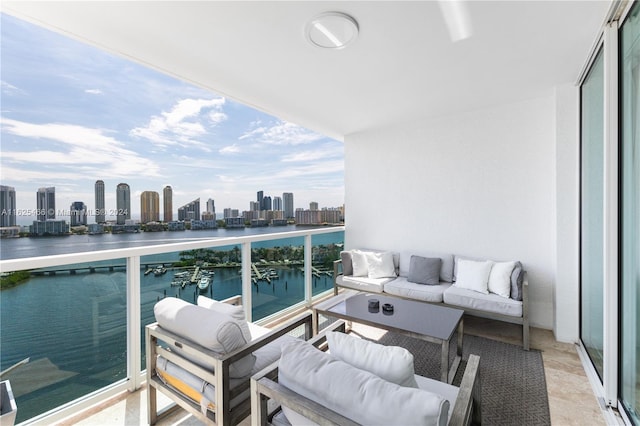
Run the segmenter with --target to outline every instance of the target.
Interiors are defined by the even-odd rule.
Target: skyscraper
[[[125,224],[126,220],[131,218],[130,188],[128,184],[124,183],[117,184],[116,198],[117,204],[116,206],[117,210],[116,214],[117,220],[117,224]]]
[[[310,210],[315,211],[319,210],[319,206],[317,202],[310,202]]]
[[[0,185],[0,227],[16,226],[16,199],[15,188],[8,186]]]
[[[71,204],[70,209],[70,226],[74,227],[75,226],[87,225],[87,209],[85,204],[81,201],[76,201]]]
[[[292,219],[295,217],[294,214],[294,206],[293,193],[286,192],[284,193],[283,193],[284,215],[285,219]]]
[[[98,179],[95,183],[95,223],[106,223],[105,197],[105,186],[104,181]]]
[[[163,222],[170,222],[173,220],[172,209],[172,187],[168,185],[163,188]]]
[[[272,210],[272,200],[270,196],[264,196],[262,201],[261,210],[266,210],[264,211]]]
[[[260,206],[260,210],[262,207],[263,200],[264,194],[264,192],[262,191],[258,191],[257,194],[257,199],[258,205]]]
[[[281,197],[277,196],[276,195],[273,199],[273,210],[276,211],[282,211],[283,209],[283,201]]]
[[[213,199],[209,198],[206,203],[206,211],[209,213],[215,213],[215,203]]]
[[[55,196],[55,187],[43,187],[39,188],[36,194],[37,200],[37,220],[42,221],[50,219],[55,219],[56,215]]]
[[[183,206],[178,209],[178,221],[187,221],[196,220],[200,219],[200,198],[199,198]]]
[[[152,191],[143,191],[140,196],[141,204],[141,223],[155,222],[159,222],[159,196],[158,192]]]

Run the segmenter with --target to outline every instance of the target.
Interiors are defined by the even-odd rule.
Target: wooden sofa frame
[[[230,404],[232,399],[250,389],[250,377],[230,390],[230,365],[300,326],[305,326],[304,338],[309,341],[312,331],[312,312],[306,312],[271,330],[265,335],[234,351],[225,355],[214,352],[166,330],[155,323],[146,326],[145,333],[146,343],[148,415],[149,424],[154,425],[160,419],[167,416],[180,407],[206,424],[230,426],[238,424],[250,414],[251,403],[250,396],[232,408]],[[162,381],[156,373],[157,355],[161,355],[168,360],[215,386],[215,412],[208,410],[203,414],[199,405]],[[179,348],[194,358],[215,366],[213,371],[207,370],[167,349],[167,346]],[[159,413],[157,405],[157,394],[158,390],[175,402]],[[242,301],[241,296],[236,296],[222,301],[234,305],[239,305]],[[166,345],[159,345],[159,341]]]
[[[254,375],[251,379],[252,426],[267,426],[279,411],[282,404],[320,425],[356,426],[357,423],[277,383],[278,369],[278,361]],[[453,406],[451,416],[448,424],[452,426],[461,426],[473,424],[480,424],[481,419],[479,362],[481,357],[473,354],[469,356],[459,390],[458,396]],[[339,328],[344,329],[344,322],[338,321],[310,340],[310,342],[321,349],[326,350],[326,334]],[[268,403],[269,399],[276,403],[276,408]]]
[[[385,293],[387,296],[428,303],[464,310],[464,313],[468,315],[501,321],[521,325],[522,327],[522,337],[523,349],[527,351],[530,349],[530,329],[529,318],[528,275],[526,271],[523,271],[522,300],[522,317],[516,317],[493,312],[489,312],[455,305],[451,305],[444,302],[432,302],[422,301],[406,297]],[[333,262],[333,273],[334,295],[337,295],[340,287],[352,290],[356,290],[350,287],[340,286],[337,282],[337,277],[342,274],[342,260],[337,260]]]

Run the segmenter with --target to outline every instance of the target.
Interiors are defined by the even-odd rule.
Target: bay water
[[[82,263],[75,273],[64,272],[34,276],[18,286],[0,291],[0,372],[29,356],[31,361],[2,377],[11,381],[18,406],[18,422],[23,421],[106,386],[126,377],[126,282],[125,259],[101,262],[112,265],[113,269],[99,267],[91,274]],[[293,231],[295,226],[278,228],[248,228],[237,230],[223,230],[69,236],[61,237],[8,239],[0,240],[1,258],[7,259],[150,245],[235,236]],[[173,270],[169,265],[182,257],[178,252],[141,257],[141,332],[143,347],[142,365],[144,369],[144,326],[155,321],[152,307],[163,297],[177,297],[193,303],[200,293],[196,285],[177,286],[172,284],[179,269]],[[252,288],[252,314],[255,321],[304,300],[303,264],[270,262],[262,271],[273,270],[273,279],[256,281]],[[219,300],[241,294],[241,275],[239,266],[212,268],[215,273],[211,285],[204,295]],[[303,236],[252,243],[252,250],[292,247],[301,249],[304,243]],[[312,236],[313,245],[321,256],[323,247],[343,244],[344,232],[337,232]],[[313,294],[332,289],[332,278],[329,273],[313,276]],[[224,262],[241,251],[229,246],[212,249]],[[147,268],[159,264],[169,266],[165,274],[144,273]],[[100,262],[92,262],[91,266],[99,266]]]

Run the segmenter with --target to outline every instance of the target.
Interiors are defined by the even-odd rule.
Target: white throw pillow
[[[339,332],[331,332],[326,335],[331,355],[357,368],[368,371],[385,380],[402,386],[418,388],[414,375],[414,357],[407,349],[395,346],[387,346],[361,339]]]
[[[319,350],[307,342],[297,339],[284,345],[279,363],[278,380],[280,384],[305,397],[358,423],[366,425],[434,425],[446,424],[451,403],[439,395],[419,388],[405,387],[386,381],[367,371],[362,370]],[[283,405],[283,412],[292,425],[310,425],[310,421],[304,417],[292,415],[293,410]]]
[[[368,278],[383,278],[396,277],[394,261],[393,260],[393,254],[390,252],[366,252],[366,257],[368,268]]]
[[[358,250],[352,250],[352,255],[353,277],[368,277],[368,269],[367,256],[365,252]]]
[[[493,293],[506,298],[510,298],[511,290],[511,276],[516,264],[515,260],[510,262],[495,262],[492,267],[489,278],[488,287],[489,292]]]
[[[460,259],[457,266],[457,273],[455,285],[457,287],[471,290],[486,294],[488,294],[488,282],[493,262],[488,260],[484,261],[476,261]]]
[[[243,305],[232,305],[214,300],[205,296],[199,295],[197,299],[197,305],[224,314],[231,316],[235,320],[237,321],[241,328],[243,336],[249,343],[252,339],[251,333],[245,316]]]

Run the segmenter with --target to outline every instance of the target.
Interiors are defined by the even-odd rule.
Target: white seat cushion
[[[442,282],[438,285],[427,285],[414,283],[407,280],[407,277],[400,277],[384,285],[384,291],[389,294],[409,298],[416,300],[436,303],[443,302],[443,294],[451,285],[450,283]]]
[[[523,302],[514,300],[509,298],[502,297],[496,294],[485,294],[471,290],[452,286],[444,292],[444,302],[450,305],[488,312],[492,312],[515,317],[522,317],[522,308]]]
[[[397,278],[386,277],[388,278],[379,278],[357,277],[340,275],[336,279],[337,284],[341,286],[365,292],[369,292],[382,293],[386,284]]]

